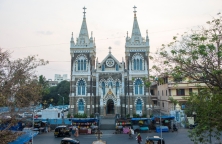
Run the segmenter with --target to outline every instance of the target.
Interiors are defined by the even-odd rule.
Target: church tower
[[[126,97],[128,105],[126,105],[127,113],[128,113],[132,116],[133,113],[140,114],[138,115],[147,114],[147,110],[146,110],[148,98],[148,88],[145,87],[145,82],[148,77],[149,65],[148,54],[149,56],[149,42],[148,31],[146,31],[146,38],[142,37],[137,19],[136,10],[137,6],[134,6],[134,17],[133,26],[132,30],[131,37],[128,36],[128,31],[127,33],[125,45],[125,60],[127,72],[127,76],[125,77],[126,89],[126,93],[127,97]]]
[[[76,39],[75,43],[73,36],[73,32],[72,34],[70,44],[71,66],[71,71],[70,90],[70,94],[69,98],[70,106],[70,112],[73,113],[85,113],[91,113],[92,111],[92,98],[90,98],[94,95],[92,90],[93,82],[93,72],[95,68],[96,49],[95,38],[93,38],[93,32],[91,32],[91,36],[89,38],[86,20],[86,11],[85,13],[86,8],[84,6],[83,11],[84,9],[83,15],[83,19],[79,35]]]

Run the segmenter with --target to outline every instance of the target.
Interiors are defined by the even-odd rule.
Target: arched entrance
[[[108,114],[114,114],[114,103],[112,99],[110,99],[107,101],[107,105],[106,112]]]

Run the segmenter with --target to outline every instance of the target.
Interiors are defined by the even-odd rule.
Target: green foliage
[[[140,117],[139,114],[134,113],[133,116],[133,118],[139,118]]]
[[[205,143],[209,143],[209,137],[213,137],[218,138],[221,136],[220,132],[222,129],[222,125],[220,121],[222,120],[221,116],[217,114],[221,113],[222,107],[222,96],[221,98],[222,93],[218,88],[214,88],[213,91],[207,88],[202,88],[202,86],[198,93],[192,93],[190,97],[189,97],[187,101],[185,113],[189,116],[192,116],[192,112],[196,112],[196,118],[195,123],[198,123],[198,126],[194,129],[192,129],[189,133],[189,137],[190,137],[192,141],[197,142]]]
[[[143,118],[147,118],[147,114],[143,114],[142,116]]]
[[[74,118],[87,118],[87,115],[85,113],[83,114],[78,113],[74,115]]]
[[[71,116],[71,114],[69,112],[67,115],[67,118],[70,118]]]
[[[64,97],[64,103],[65,105],[69,104],[69,100],[70,86],[70,82],[66,81],[63,81],[58,84],[58,85],[54,87],[50,87],[49,90],[50,91],[49,94],[48,94],[43,97],[43,101],[46,101],[47,104],[45,105],[48,106],[49,104],[56,105],[62,105],[63,103],[63,98],[61,97]],[[53,99],[53,101],[50,100]],[[59,94],[60,96],[57,95]]]
[[[178,103],[179,102],[172,97],[169,97],[168,100],[170,100],[170,103],[173,103],[174,107],[175,110],[175,107]]]
[[[90,114],[90,118],[94,118],[94,114]]]
[[[155,56],[152,61],[154,63],[152,67],[152,75],[150,72],[150,75],[161,77],[164,77],[166,73],[174,78],[175,82],[181,82],[184,78],[188,78],[197,83],[205,84],[205,87],[200,89],[199,94],[191,93],[189,99],[187,99],[186,112],[187,115],[192,116],[192,112],[195,111],[197,114],[197,119],[198,126],[192,130],[189,136],[195,143],[199,142],[204,143],[209,143],[209,138],[210,136],[218,138],[219,134],[222,129],[222,115],[218,115],[222,110],[222,77],[222,43],[221,39],[222,35],[222,17],[219,17],[207,22],[208,26],[195,31],[191,30],[190,32],[183,34],[181,38],[174,37],[174,40],[168,44],[161,45],[165,48],[160,48],[155,54]],[[161,78],[157,81],[161,84]],[[174,103],[175,103],[173,99],[169,99]]]
[[[130,118],[130,114],[128,114],[127,113],[126,118]]]

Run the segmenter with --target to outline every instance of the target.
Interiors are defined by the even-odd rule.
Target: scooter
[[[173,124],[173,131],[178,131],[178,130],[175,124]]]

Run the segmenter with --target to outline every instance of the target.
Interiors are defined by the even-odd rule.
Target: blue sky
[[[89,35],[93,30],[93,36],[95,37],[97,49],[97,56],[100,62],[105,58],[108,53],[108,47],[112,46],[112,53],[120,62],[125,53],[125,40],[126,32],[128,31],[130,37],[133,24],[133,6],[137,6],[137,18],[142,36],[145,37],[146,31],[148,28],[150,43],[150,51],[152,53],[163,44],[168,44],[177,33],[181,34],[186,31],[206,24],[206,21],[211,20],[218,12],[222,12],[222,0],[137,0],[63,0],[65,1],[57,0],[0,0],[0,47],[12,51],[12,59],[23,58],[29,55],[38,55],[38,57],[49,61],[48,65],[38,68],[37,73],[38,75],[42,74],[48,79],[53,79],[55,74],[66,74],[70,75],[70,53],[69,44],[72,31],[75,39],[79,34],[83,16],[83,7],[87,7],[86,14],[86,18]]]

